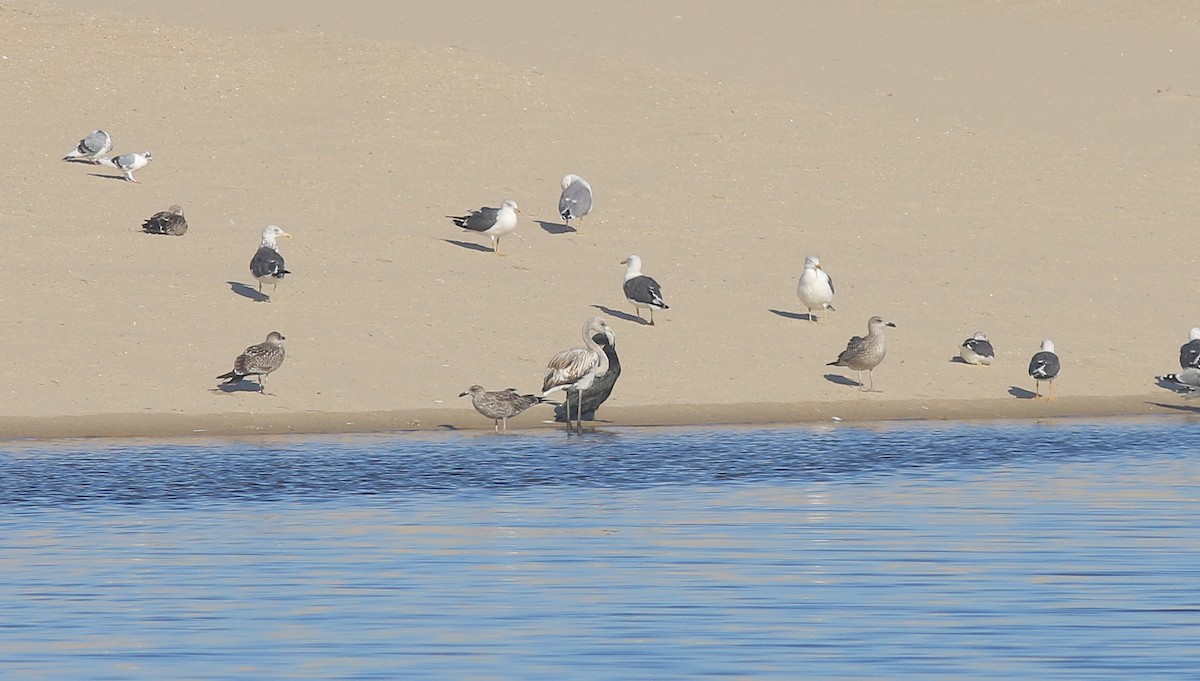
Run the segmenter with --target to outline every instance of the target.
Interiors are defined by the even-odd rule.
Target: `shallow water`
[[[1200,426],[1178,421],[812,428],[615,430],[569,440],[559,434],[447,434],[234,441],[12,444],[0,451],[0,603],[0,677],[15,679],[351,679],[980,678],[1195,678],[1200,664],[1200,485],[1196,444]]]

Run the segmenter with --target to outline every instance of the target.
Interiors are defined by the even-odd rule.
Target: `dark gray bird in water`
[[[972,337],[965,340],[960,346],[960,356],[967,364],[978,365],[990,365],[994,360],[994,351],[992,346],[984,332],[975,332]]]
[[[481,386],[477,384],[471,386],[467,391],[460,393],[459,398],[470,395],[474,408],[481,414],[489,418],[493,419],[496,432],[507,429],[507,418],[515,417],[530,407],[545,401],[542,397],[531,394],[520,394],[511,388],[501,391],[487,391]]]
[[[515,231],[518,220],[517,214],[521,212],[515,200],[507,199],[502,203],[500,208],[483,207],[472,211],[467,216],[447,216],[457,226],[464,229],[486,235],[491,239],[494,253],[500,255],[498,244],[501,237]]]
[[[599,346],[607,358],[608,364],[607,368],[598,372],[590,387],[578,393],[568,393],[566,403],[555,407],[555,421],[565,423],[568,410],[579,414],[581,419],[594,420],[596,411],[610,396],[621,373],[621,365],[615,346],[615,340],[611,342],[607,335],[599,333],[592,336],[593,341]]]
[[[252,274],[259,282],[258,290],[261,295],[263,283],[271,283],[273,287],[272,294],[274,294],[278,284],[290,271],[286,270],[283,257],[278,250],[277,239],[281,237],[291,238],[292,236],[276,225],[270,225],[263,229],[260,246],[250,261],[250,270]]]
[[[1179,360],[1181,369],[1194,368],[1200,368],[1200,327],[1195,327],[1190,330],[1188,342],[1181,346]]]
[[[278,369],[284,361],[285,353],[283,342],[285,338],[281,333],[274,331],[268,334],[265,341],[249,347],[235,359],[233,370],[224,374],[217,376],[218,379],[227,379],[223,385],[236,384],[250,376],[259,376],[259,393],[265,393],[265,383],[267,375]]]
[[[873,386],[873,370],[882,362],[886,355],[886,349],[884,333],[884,327],[895,327],[895,323],[885,322],[880,316],[874,316],[868,322],[868,334],[864,337],[855,336],[851,338],[846,347],[835,361],[826,365],[846,367],[856,371],[861,390],[869,392],[881,392],[875,390]],[[862,370],[868,371],[870,383],[869,387],[862,386],[861,375]]]
[[[1058,357],[1055,353],[1055,347],[1052,340],[1046,339],[1041,342],[1040,351],[1034,354],[1030,362],[1028,372],[1031,377],[1035,379],[1035,399],[1042,397],[1040,393],[1040,382],[1045,381],[1049,383],[1047,399],[1053,399],[1053,382],[1060,370],[1060,362]]]
[[[112,140],[108,133],[102,130],[94,130],[91,134],[80,140],[76,148],[64,156],[63,160],[77,160],[97,164],[102,156],[112,150]]]
[[[582,331],[585,348],[575,347],[557,353],[548,363],[544,372],[542,394],[543,398],[558,390],[564,390],[569,397],[571,393],[585,390],[592,385],[605,359],[600,347],[591,337],[595,334],[602,334],[608,337],[610,344],[614,341],[612,333],[606,322],[598,317],[592,317],[585,322]],[[568,435],[572,429],[570,415],[568,412],[567,426]],[[579,417],[577,432],[582,433],[582,419]]]
[[[654,326],[653,309],[659,309],[666,310],[670,307],[664,302],[660,285],[652,278],[642,273],[642,262],[640,257],[636,255],[631,255],[619,263],[627,266],[624,278],[623,290],[628,301],[634,305],[638,318],[641,319],[640,310],[644,308],[649,310],[650,319],[649,324]]]
[[[570,220],[577,219],[579,223],[577,230],[581,230],[584,217],[592,211],[593,198],[590,184],[581,177],[574,174],[567,174],[562,179],[561,183],[562,191],[558,205],[560,214],[566,224],[570,227]]]
[[[160,234],[176,236],[181,236],[187,232],[188,224],[179,205],[172,205],[167,210],[156,213],[145,221],[142,227],[145,232],[153,234]]]
[[[127,181],[137,183],[133,175],[134,172],[146,166],[152,159],[152,153],[148,151],[137,153],[129,153],[120,155],[113,158],[99,158],[98,163],[120,170],[124,175]]]

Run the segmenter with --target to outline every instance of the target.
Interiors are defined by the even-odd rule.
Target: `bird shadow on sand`
[[[99,166],[99,163],[80,158],[72,158],[70,159],[62,159],[65,161],[71,163],[83,164],[95,166]]]
[[[442,239],[446,243],[451,244],[465,249],[489,253],[492,253],[492,248],[484,245],[471,242],[467,242],[449,239]]]
[[[122,175],[115,175],[104,173],[89,173],[90,176],[94,177],[124,181],[128,181],[126,177]]]
[[[799,313],[774,309],[773,308],[768,310],[774,314],[788,319],[808,321],[815,321],[810,313]]]
[[[555,235],[573,233],[577,232],[578,230],[566,224],[555,222],[550,222],[538,220],[535,221],[541,229],[550,234]]]
[[[252,287],[240,282],[230,281],[225,282],[230,286],[232,292],[256,302],[270,302],[270,296],[264,293],[259,292],[256,288]]]
[[[837,374],[828,373],[823,376],[826,380],[836,384],[855,387],[862,387],[865,385],[860,382],[845,376]]]
[[[1015,386],[1010,386],[1008,391],[1010,395],[1019,399],[1033,399],[1038,396],[1035,392]]]
[[[250,380],[243,380],[236,383],[223,383],[214,388],[213,391],[228,394],[244,392],[260,392],[260,384]],[[267,396],[271,393],[265,393]]]
[[[949,362],[959,364],[968,365],[970,364],[959,355],[955,355],[949,359]]]
[[[1200,406],[1194,406],[1178,404],[1170,404],[1148,401],[1146,404],[1171,410],[1180,411],[1193,414],[1200,414]]]
[[[593,305],[592,307],[601,311],[607,315],[624,321],[635,322],[644,325],[649,325],[649,321],[634,315],[629,314],[621,311],[612,309],[602,305]]]

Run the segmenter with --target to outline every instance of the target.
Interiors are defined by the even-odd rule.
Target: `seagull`
[[[1030,362],[1028,372],[1031,377],[1035,379],[1035,399],[1040,397],[1040,382],[1047,381],[1049,385],[1047,400],[1053,399],[1053,381],[1060,371],[1060,362],[1058,357],[1055,353],[1055,347],[1052,340],[1046,339],[1041,342],[1040,351],[1034,354]]]
[[[1179,361],[1182,369],[1193,368],[1200,368],[1200,327],[1195,327],[1190,330],[1188,342],[1181,346]]]
[[[113,158],[99,158],[98,163],[115,168],[123,172],[127,181],[137,183],[133,176],[134,172],[146,166],[152,159],[152,153],[148,151],[137,153],[130,153],[122,154]]]
[[[1176,390],[1175,385],[1179,386],[1177,390],[1190,394],[1200,389],[1200,368],[1192,367],[1188,367],[1183,369],[1178,373],[1167,374],[1156,378],[1161,382],[1169,383],[1174,385],[1166,386]]]
[[[598,317],[592,317],[585,322],[581,333],[586,347],[574,347],[557,353],[548,363],[544,373],[543,386],[541,396],[545,397],[559,390],[565,390],[569,398],[572,392],[578,393],[590,387],[593,383],[604,358],[599,345],[591,338],[594,333],[605,334],[610,344],[615,342],[612,331],[604,321]],[[568,435],[572,431],[569,411],[567,415]],[[578,421],[578,432],[582,435],[582,419],[580,413]]]
[[[272,294],[274,294],[278,284],[290,271],[286,270],[283,256],[278,252],[277,237],[284,237],[290,238],[292,236],[276,225],[269,225],[263,229],[260,246],[250,262],[250,270],[252,274],[259,282],[259,293],[262,294],[262,285],[269,282],[273,285]]]
[[[798,282],[797,291],[798,296],[807,309],[810,322],[818,320],[813,310],[827,311],[835,311],[831,303],[834,296],[834,287],[831,278],[821,267],[819,256],[807,256],[804,265],[804,270]]]
[[[79,160],[94,164],[99,163],[100,157],[112,150],[112,139],[108,133],[98,129],[79,141],[77,147],[66,155],[62,160]]]
[[[265,382],[267,375],[278,369],[285,358],[284,337],[281,333],[274,331],[268,334],[264,342],[246,348],[244,352],[235,359],[233,371],[217,376],[218,379],[227,379],[223,385],[236,384],[249,376],[259,376],[259,393],[265,393]]]
[[[485,207],[471,211],[469,215],[456,217],[447,215],[457,226],[467,230],[481,233],[491,238],[494,253],[500,255],[498,247],[500,237],[515,231],[518,219],[517,214],[521,212],[514,199],[506,199],[499,208]]]
[[[567,174],[562,179],[561,183],[562,191],[559,201],[559,212],[565,223],[569,226],[570,220],[575,219],[579,220],[579,226],[576,231],[581,230],[583,218],[591,212],[593,201],[592,191],[589,183],[579,176],[574,174]]]
[[[156,213],[145,221],[142,226],[143,230],[148,233],[181,236],[187,232],[188,225],[180,206],[172,205],[167,210]]]
[[[609,343],[609,337],[602,333],[596,333],[591,338],[600,346],[606,357],[608,366],[603,371],[598,371],[592,385],[579,393],[569,394],[565,404],[555,408],[556,421],[564,421],[567,410],[573,409],[583,418],[594,420],[595,412],[610,396],[622,369],[614,343]]]
[[[626,298],[635,308],[639,320],[641,320],[640,309],[645,308],[649,309],[650,319],[649,324],[654,326],[653,315],[653,309],[669,309],[668,305],[664,302],[660,285],[652,278],[642,274],[641,266],[642,262],[640,257],[636,255],[631,255],[619,263],[627,266],[623,287]]]
[[[974,333],[972,337],[965,340],[961,345],[960,356],[967,364],[976,365],[990,365],[994,360],[994,350],[985,333],[979,331]]]
[[[858,374],[858,380],[861,390],[869,392],[881,392],[875,390],[873,386],[873,371],[883,360],[886,354],[884,327],[896,327],[894,323],[885,321],[879,316],[874,316],[868,322],[868,334],[864,337],[854,336],[849,340],[846,349],[842,351],[836,360],[826,365],[846,367],[855,370]],[[861,370],[867,370],[869,373],[870,387],[861,387]]]
[[[496,432],[500,432],[502,423],[505,432],[507,428],[507,418],[516,416],[532,406],[545,401],[543,397],[531,394],[519,394],[512,388],[502,391],[487,391],[481,386],[477,384],[471,386],[467,391],[460,393],[459,398],[470,395],[475,409],[481,414],[494,420],[494,427]]]

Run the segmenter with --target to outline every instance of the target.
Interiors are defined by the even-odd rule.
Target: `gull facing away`
[[[152,153],[148,151],[137,153],[130,153],[122,154],[113,158],[99,158],[98,163],[117,169],[124,173],[126,180],[130,182],[137,183],[133,175],[134,172],[143,168],[152,160]]]
[[[806,256],[803,272],[799,279],[797,287],[797,294],[800,300],[807,310],[810,321],[817,322],[818,318],[814,310],[822,311],[822,319],[825,311],[835,311],[831,303],[834,297],[834,286],[831,278],[823,269],[820,263],[819,256]]]
[[[607,367],[598,371],[591,386],[579,392],[569,394],[566,403],[555,408],[555,421],[565,421],[567,410],[573,410],[579,414],[581,419],[594,420],[596,410],[610,397],[621,372],[621,364],[615,348],[615,342],[609,342],[609,337],[602,333],[597,333],[591,337],[601,348],[607,358]]]
[[[1200,368],[1200,327],[1195,327],[1190,330],[1188,342],[1181,346],[1179,360],[1181,369],[1194,368]]]
[[[660,285],[652,278],[642,274],[642,262],[640,257],[636,255],[631,255],[619,263],[627,266],[624,278],[623,290],[627,299],[635,308],[639,320],[641,320],[640,309],[645,308],[649,310],[650,319],[649,324],[654,326],[653,309],[669,309],[668,305],[664,302]]]
[[[533,405],[546,401],[543,397],[531,394],[518,394],[515,389],[510,388],[503,391],[487,391],[481,386],[477,384],[471,386],[467,391],[460,393],[459,398],[470,395],[474,409],[486,417],[493,419],[495,432],[500,432],[503,423],[503,431],[507,430],[507,418],[515,417]]]
[[[1167,374],[1156,378],[1162,383],[1171,384],[1163,387],[1169,387],[1179,392],[1184,392],[1190,398],[1194,392],[1200,389],[1200,368],[1192,367],[1187,367],[1176,373]]]
[[[285,353],[283,342],[285,338],[281,333],[274,331],[268,334],[265,341],[249,347],[235,359],[233,368],[230,372],[217,376],[218,379],[227,379],[223,385],[236,384],[250,376],[259,376],[259,392],[265,394],[265,383],[267,375],[278,369],[284,361]]]
[[[994,360],[994,350],[985,333],[981,331],[977,331],[962,343],[960,349],[960,356],[967,364],[976,365],[990,365]]]
[[[273,296],[279,282],[290,272],[285,269],[285,263],[283,257],[278,250],[277,238],[281,237],[290,238],[292,236],[276,225],[269,225],[263,229],[260,246],[250,261],[250,270],[252,274],[259,282],[258,290],[261,295],[263,283],[271,283],[273,287],[272,292]]]
[[[1040,393],[1040,383],[1045,380],[1049,384],[1047,400],[1053,399],[1053,382],[1060,370],[1060,361],[1055,352],[1055,347],[1052,340],[1046,339],[1041,342],[1040,351],[1034,354],[1029,364],[1028,373],[1035,381],[1035,399],[1042,397]]]
[[[567,174],[562,179],[561,183],[562,191],[558,203],[559,212],[565,224],[569,227],[571,219],[577,219],[579,223],[577,231],[581,230],[583,218],[591,212],[593,203],[592,190],[589,183],[579,176],[574,174]]]
[[[606,358],[599,346],[592,338],[592,334],[604,334],[611,345],[615,341],[612,331],[604,321],[598,317],[592,317],[586,321],[582,329],[582,336],[586,347],[574,347],[557,353],[548,363],[544,373],[541,397],[545,397],[559,390],[565,390],[569,400],[572,393],[578,393],[591,387]],[[571,414],[567,412],[567,433],[571,433]],[[582,415],[578,413],[578,432],[582,434]]]
[[[518,219],[517,214],[521,212],[514,199],[506,199],[499,208],[484,207],[471,211],[469,215],[463,216],[447,216],[458,227],[471,231],[480,233],[490,237],[494,253],[500,255],[498,246],[500,237],[511,233],[516,230]]]
[[[84,138],[80,140],[76,148],[64,156],[63,160],[78,160],[90,163],[97,164],[102,156],[110,151],[113,145],[111,137],[107,132],[97,129]]]
[[[178,236],[184,235],[189,227],[180,206],[172,205],[167,210],[156,213],[145,221],[142,226],[143,230],[148,233]]]
[[[885,359],[886,351],[884,332],[885,327],[896,327],[894,323],[886,322],[879,316],[874,316],[868,322],[868,334],[864,337],[854,336],[849,340],[846,349],[842,351],[836,360],[826,365],[845,367],[857,371],[860,390],[868,392],[881,392],[874,389],[873,384],[873,370]],[[870,387],[862,386],[861,375],[862,370],[868,371],[869,375]]]

